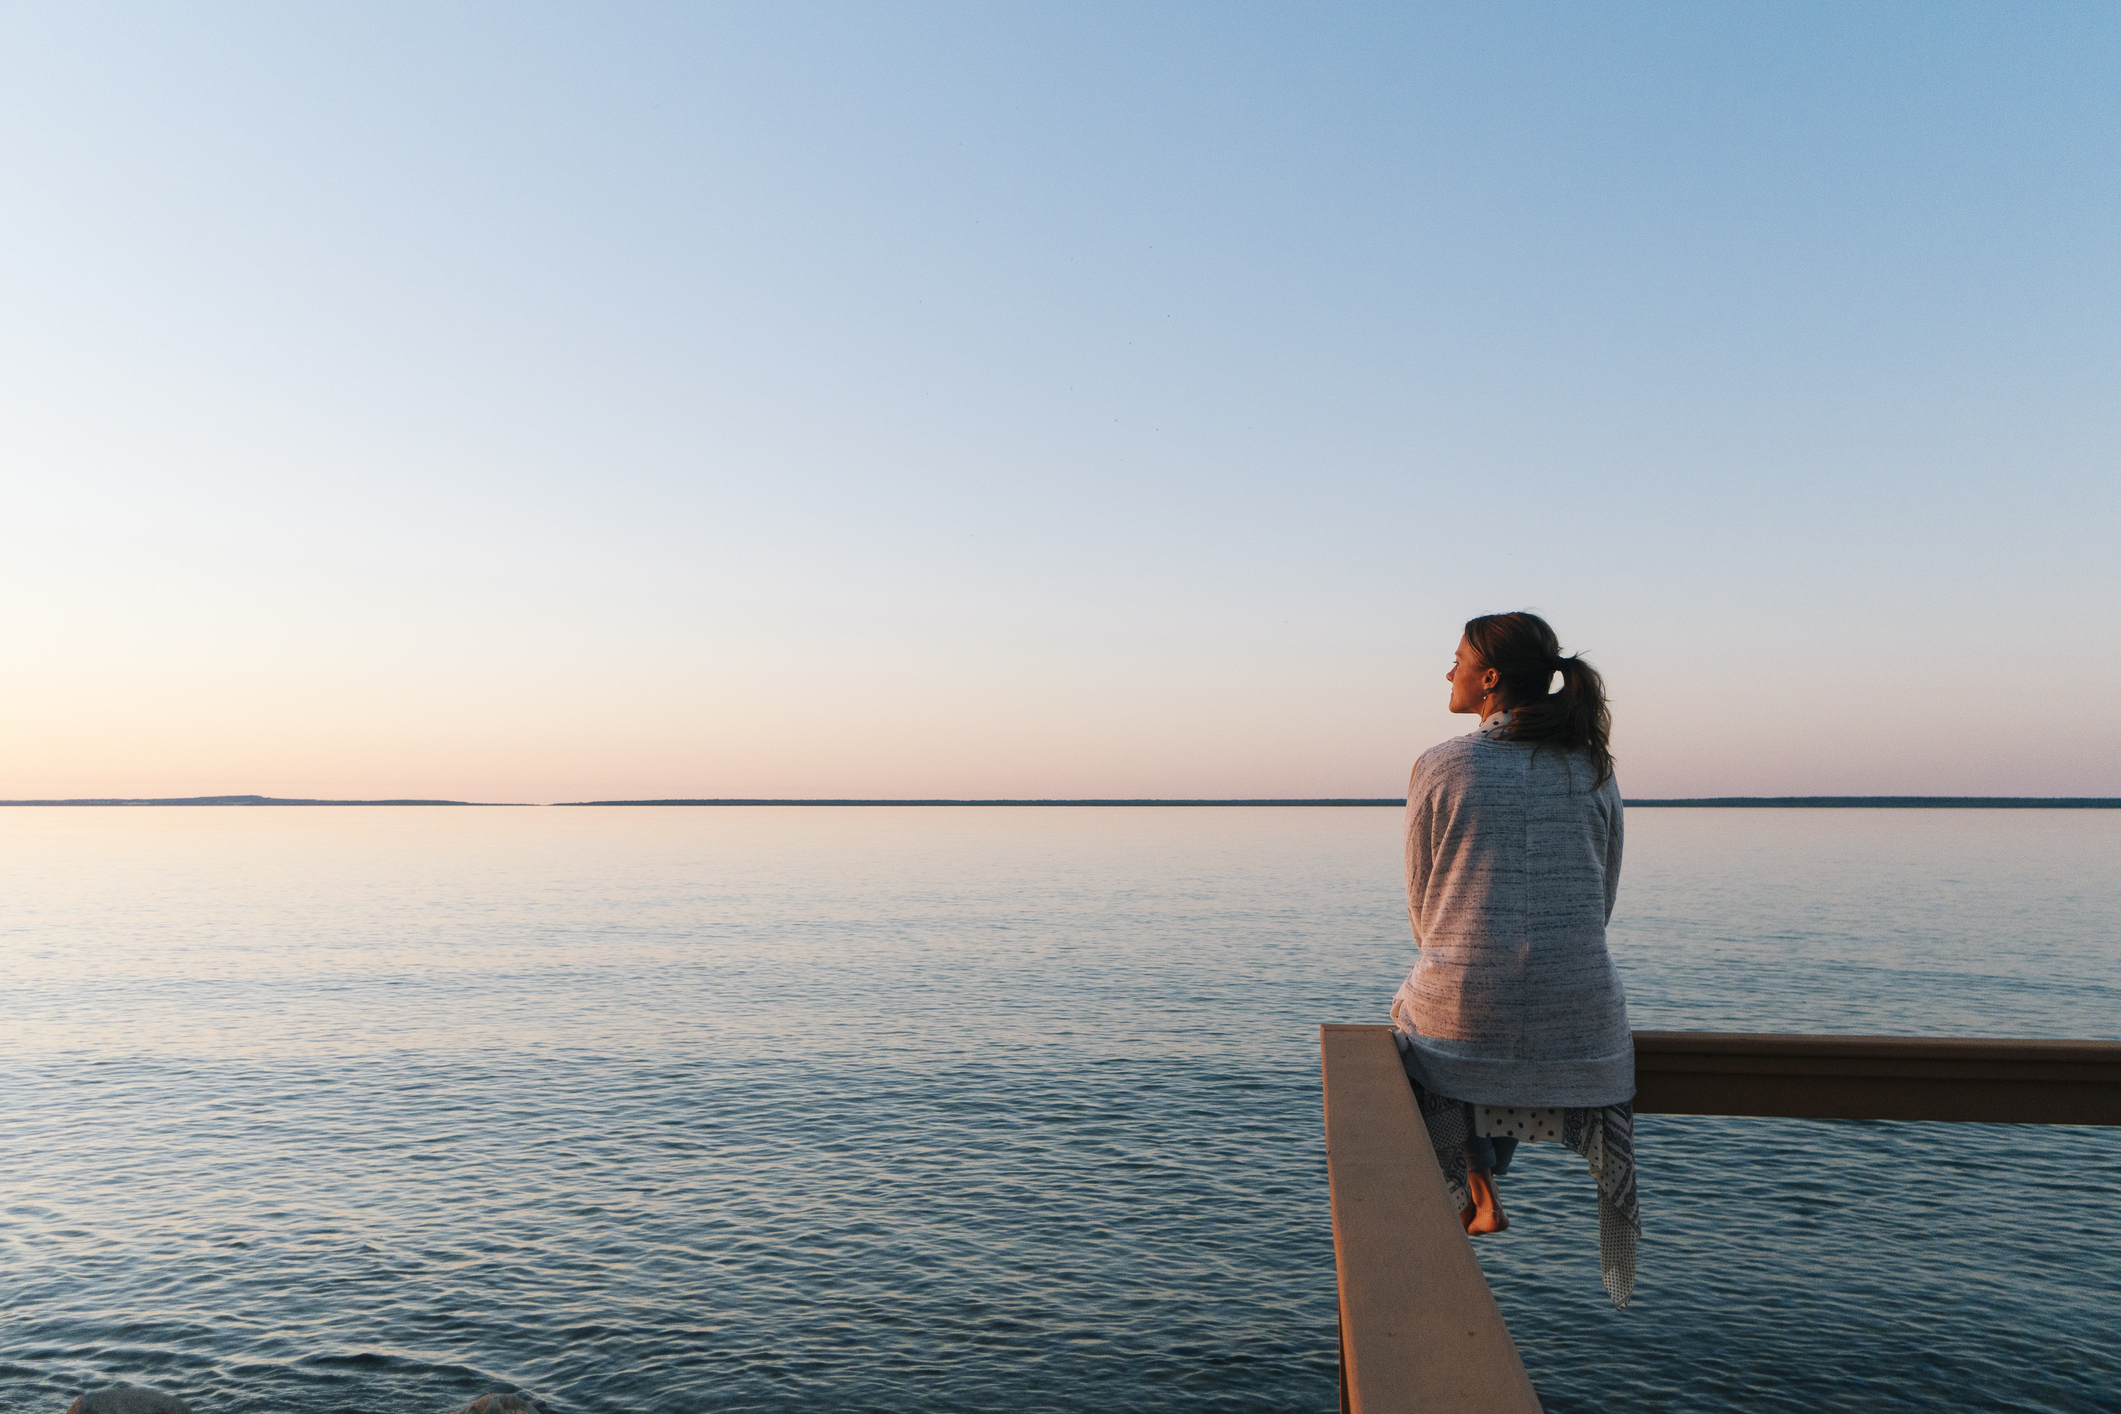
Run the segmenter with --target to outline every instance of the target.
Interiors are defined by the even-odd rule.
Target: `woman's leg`
[[[1478,1170],[1469,1172],[1467,1183],[1474,1203],[1462,1215],[1466,1230],[1471,1236],[1505,1231],[1509,1224],[1501,1205],[1499,1193],[1490,1171]]]
[[[1496,1161],[1495,1145],[1487,1138],[1475,1135],[1467,1139],[1468,1187],[1472,1202],[1460,1215],[1466,1231],[1473,1236],[1506,1230],[1509,1221],[1503,1212],[1493,1177]]]

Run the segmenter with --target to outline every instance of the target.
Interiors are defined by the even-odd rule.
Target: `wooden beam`
[[[1885,1120],[1942,1120],[2060,1124],[2121,1125],[2121,1042],[1639,1031],[1635,1033],[1636,1113]]]
[[[1321,1027],[1328,1170],[1339,1285],[1342,1407],[1346,1414],[1537,1414],[1539,1402],[1447,1194],[1388,1026],[1329,1025]],[[2121,1125],[2121,1042],[1683,1032],[1635,1032],[1637,1113],[1809,1118]]]
[[[1388,1026],[1328,1025],[1321,1027],[1328,1171],[1341,1312],[1343,1408],[1355,1414],[1539,1414],[1538,1400],[1450,1199]]]

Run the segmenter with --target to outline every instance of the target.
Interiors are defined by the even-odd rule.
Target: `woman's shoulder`
[[[1436,788],[1454,780],[1463,780],[1474,770],[1476,760],[1492,742],[1477,732],[1463,736],[1449,739],[1426,750],[1417,758],[1410,781],[1410,793],[1426,788]]]
[[[1617,781],[1612,774],[1602,775],[1588,750],[1580,747],[1566,748],[1545,746],[1531,756],[1527,764],[1527,784],[1535,796],[1572,802],[1578,808],[1615,815],[1622,807]]]
[[[1448,739],[1429,748],[1419,755],[1416,762],[1417,771],[1428,765],[1441,765],[1469,758],[1489,741],[1476,732]]]

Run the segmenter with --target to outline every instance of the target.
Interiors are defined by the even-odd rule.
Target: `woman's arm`
[[[1423,787],[1421,764],[1418,760],[1409,780],[1404,839],[1406,893],[1409,922],[1417,945],[1421,943],[1425,932],[1421,908],[1432,864],[1430,830],[1433,814],[1430,792]]]
[[[1622,860],[1624,831],[1624,810],[1617,782],[1609,779],[1605,787],[1610,793],[1610,804],[1605,866],[1605,917],[1608,924],[1616,905]]]

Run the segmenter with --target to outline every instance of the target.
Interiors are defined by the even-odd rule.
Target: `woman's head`
[[[1452,713],[1486,715],[1503,709],[1497,699],[1501,675],[1482,659],[1468,637],[1463,637],[1454,655],[1453,667],[1445,674],[1451,686],[1449,709]]]
[[[1451,711],[1487,714],[1508,709],[1512,714],[1505,734],[1511,739],[1585,749],[1597,768],[1600,784],[1611,775],[1610,718],[1600,674],[1577,655],[1562,655],[1557,635],[1544,619],[1526,611],[1475,617],[1466,623],[1456,663],[1448,676],[1452,684]],[[1548,690],[1559,674],[1559,689]]]

